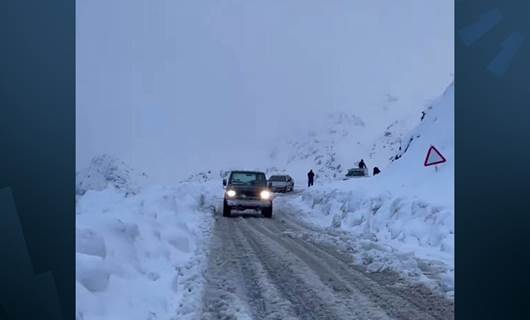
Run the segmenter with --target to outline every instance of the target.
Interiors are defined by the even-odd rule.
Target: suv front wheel
[[[231,207],[227,205],[226,199],[223,204],[223,216],[226,217],[230,217],[231,215]]]
[[[264,217],[269,218],[273,217],[272,216],[272,206],[270,207],[263,208],[261,209],[261,213],[262,213]]]

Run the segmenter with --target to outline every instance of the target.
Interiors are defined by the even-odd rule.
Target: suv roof
[[[265,173],[261,171],[257,171],[243,170],[234,170],[230,171],[230,174],[235,173],[252,173],[263,174]]]

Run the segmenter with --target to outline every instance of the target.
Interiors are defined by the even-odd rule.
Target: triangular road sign
[[[428,151],[424,162],[424,166],[429,166],[438,164],[446,162],[446,160],[442,154],[433,146],[430,146],[430,147]]]

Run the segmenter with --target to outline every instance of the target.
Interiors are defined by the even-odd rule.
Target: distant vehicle
[[[347,171],[346,176],[347,178],[358,177],[365,177],[369,175],[368,170],[366,167],[364,168],[354,168],[348,169],[348,173]]]
[[[231,171],[227,179],[223,179],[223,186],[225,186],[223,209],[223,216],[230,217],[232,209],[240,210],[251,209],[260,210],[263,215],[268,218],[272,218],[272,194],[268,187],[266,176],[263,172],[253,171]]]
[[[288,192],[293,191],[294,187],[294,180],[291,176],[287,175],[274,175],[269,178],[269,185],[270,189],[274,192]]]

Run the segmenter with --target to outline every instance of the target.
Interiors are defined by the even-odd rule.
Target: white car
[[[294,180],[291,176],[287,175],[273,175],[268,179],[269,184],[269,188],[274,192],[288,192],[293,191],[294,187]]]

